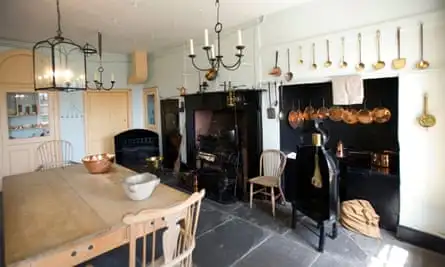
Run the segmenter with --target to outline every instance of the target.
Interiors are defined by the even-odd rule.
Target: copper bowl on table
[[[107,153],[103,153],[101,154],[97,154],[85,156],[82,160],[82,162],[85,167],[88,171],[89,173],[94,174],[101,174],[109,172],[114,162],[115,155],[113,154]]]

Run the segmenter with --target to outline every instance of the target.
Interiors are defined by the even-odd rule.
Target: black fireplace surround
[[[227,102],[228,92],[211,92],[199,94],[190,94],[185,97],[186,133],[187,161],[187,166],[191,169],[197,169],[197,158],[199,151],[199,140],[195,140],[199,137],[196,130],[195,113],[199,111],[211,111],[215,114],[229,113],[237,116],[241,118],[245,116],[243,128],[238,130],[238,135],[242,134],[245,138],[238,137],[245,140],[237,149],[241,152],[241,146],[246,150],[247,159],[242,164],[246,165],[247,173],[247,177],[238,177],[238,181],[236,185],[236,198],[243,199],[247,197],[246,188],[247,179],[259,175],[259,161],[262,150],[262,127],[261,104],[261,91],[255,90],[236,90],[236,96],[241,100],[236,106],[232,107],[227,106]],[[198,186],[209,187],[206,188],[208,196],[213,195],[221,196],[221,192],[212,192],[217,191],[216,186],[220,189],[222,182],[218,181],[217,174],[214,182],[212,178],[206,178],[207,180],[200,185],[198,176]],[[232,188],[224,185],[231,192]],[[244,176],[242,171],[240,176]]]
[[[116,157],[116,163],[128,168],[137,172],[142,172],[146,171],[146,158],[160,155],[159,144],[159,135],[155,132],[144,129],[131,129],[117,134],[114,138],[114,142]]]

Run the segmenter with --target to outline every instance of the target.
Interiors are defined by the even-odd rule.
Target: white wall
[[[291,67],[294,74],[294,83],[326,81],[332,76],[355,72],[353,67],[357,62],[357,33],[361,32],[363,36],[363,60],[367,67],[362,77],[400,76],[399,99],[399,131],[401,170],[401,203],[400,224],[433,234],[445,237],[445,198],[442,192],[445,188],[445,165],[441,162],[445,155],[445,141],[443,137],[445,130],[445,109],[443,92],[445,81],[445,0],[393,0],[389,1],[377,0],[365,0],[361,1],[349,0],[325,1],[319,0],[265,17],[261,24],[244,30],[244,38],[247,48],[246,65],[239,71],[233,73],[221,72],[221,80],[229,79],[255,86],[263,81],[272,80],[267,74],[273,65],[275,49],[280,51],[280,65],[286,70],[285,50],[291,48]],[[192,74],[192,69],[186,55],[189,51],[185,46],[156,54],[152,57],[150,68],[151,73],[148,84],[152,86],[158,86],[162,98],[177,95],[176,88],[184,84],[190,94],[196,91],[198,82],[195,76],[187,74],[183,80],[180,73]],[[426,130],[419,127],[415,121],[422,108],[422,92],[428,92],[431,97],[430,111],[436,115],[438,121],[436,127]],[[263,117],[263,144],[264,148],[279,148],[279,121],[266,119],[264,104]],[[431,69],[424,71],[417,71],[412,67],[419,57],[418,24],[421,20],[425,23],[425,58],[431,62]],[[406,69],[398,72],[391,70],[390,63],[396,56],[395,35],[396,26],[402,26],[402,56],[408,60]],[[315,71],[310,69],[310,47],[314,41],[317,47],[317,64],[322,65],[326,58],[325,41],[328,37],[331,41],[331,56],[334,66],[329,69],[320,68]],[[382,32],[382,58],[387,64],[386,68],[377,72],[371,69],[372,63],[376,61],[375,32],[378,28]],[[337,67],[340,57],[340,39],[343,35],[346,39],[346,60],[351,66],[343,71]],[[230,34],[224,37],[224,57],[234,44],[234,35]],[[304,65],[297,65],[299,44],[304,47]],[[267,103],[266,94],[263,94],[263,104]],[[196,46],[197,56],[203,58]]]

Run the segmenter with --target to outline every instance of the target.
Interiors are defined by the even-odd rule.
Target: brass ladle
[[[428,68],[430,64],[428,61],[424,60],[423,53],[424,48],[423,47],[423,43],[424,39],[423,34],[423,23],[420,23],[420,57],[421,55],[420,61],[416,64],[416,68],[419,69],[426,69]]]
[[[381,60],[381,53],[380,49],[381,35],[380,30],[377,30],[376,34],[377,44],[377,51],[378,61],[372,65],[375,70],[379,70],[384,68],[386,64],[385,63],[385,62]]]
[[[365,69],[365,65],[362,61],[362,37],[360,32],[358,35],[359,52],[359,62],[356,66],[356,70],[359,71],[359,72],[364,70]]]
[[[345,38],[343,37],[341,38],[342,46],[342,58],[340,64],[340,68],[346,68],[348,65],[346,61],[345,60]]]
[[[315,61],[315,43],[313,43],[312,48],[312,60],[313,64],[312,62],[312,67],[313,69],[317,69],[317,65]]]
[[[300,59],[299,60],[299,64],[303,64],[304,62],[303,57],[302,46],[299,46],[299,55]]]
[[[327,57],[327,61],[324,64],[325,67],[328,68],[332,65],[332,63],[330,59],[330,44],[329,40],[326,40]]]

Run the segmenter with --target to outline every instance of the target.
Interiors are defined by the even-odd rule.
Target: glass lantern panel
[[[147,114],[146,119],[147,117],[147,126],[154,126],[156,125],[155,116],[155,96],[152,94],[148,94],[146,95],[147,107],[147,111],[146,109]]]
[[[64,43],[59,43],[54,47],[55,59],[55,78],[56,86],[60,88],[85,88],[85,76],[84,55],[82,50],[78,47],[70,44]]]
[[[8,123],[9,139],[23,139],[46,136],[50,135],[49,124],[49,108],[48,93],[21,93],[7,93],[7,105]]]

